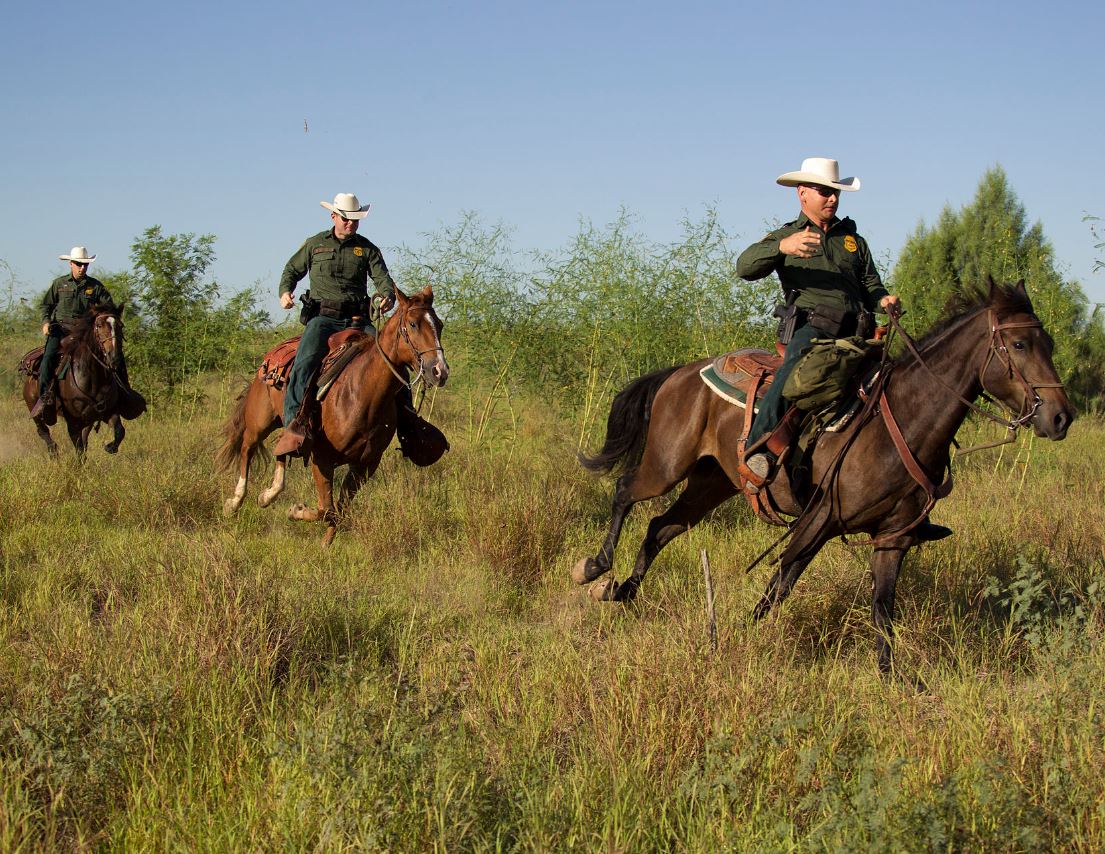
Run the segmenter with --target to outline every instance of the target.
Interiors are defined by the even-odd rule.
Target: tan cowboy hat
[[[855,177],[840,179],[838,163],[835,159],[821,158],[808,158],[803,161],[799,171],[785,173],[777,178],[777,183],[784,186],[796,186],[804,184],[811,184],[829,187],[845,191],[858,191],[861,186],[860,180]]]
[[[90,264],[97,257],[94,255],[89,256],[87,248],[82,246],[74,246],[68,255],[59,255],[59,260],[75,262],[81,264]]]
[[[332,204],[324,201],[320,202],[321,206],[347,219],[358,220],[365,218],[370,206],[368,204],[361,206],[356,195],[349,193],[340,193],[335,196]]]

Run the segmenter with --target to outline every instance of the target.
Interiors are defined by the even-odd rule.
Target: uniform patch
[[[85,294],[91,296],[95,290],[91,287],[85,289]]]
[[[356,256],[361,256],[365,253],[363,253],[363,249],[360,247],[354,247],[353,251]]]
[[[858,250],[858,245],[856,240],[851,234],[844,237],[843,245],[846,250],[853,253]]]

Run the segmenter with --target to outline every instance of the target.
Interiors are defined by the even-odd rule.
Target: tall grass
[[[567,580],[572,562],[599,546],[608,515],[609,484],[589,478],[573,461],[580,437],[577,416],[515,387],[508,402],[471,419],[493,387],[457,359],[453,384],[432,405],[454,448],[433,469],[418,470],[390,451],[330,551],[320,548],[321,530],[248,503],[233,521],[220,517],[221,500],[232,485],[213,474],[211,460],[221,412],[164,407],[135,423],[117,458],[94,448],[84,466],[46,459],[15,400],[0,407],[0,427],[11,450],[0,475],[0,849],[112,848],[265,849],[858,849],[1099,850],[1103,833],[1101,593],[1097,580],[1103,558],[1102,423],[1083,420],[1062,445],[1028,441],[1015,452],[964,459],[955,492],[936,511],[957,536],[911,556],[900,586],[899,657],[929,684],[924,694],[880,681],[874,665],[865,551],[829,545],[789,601],[764,625],[747,621],[767,571],[747,577],[740,570],[774,535],[734,501],[660,555],[634,608],[599,606]],[[718,593],[722,644],[711,653],[697,553],[709,549]],[[626,527],[616,573],[625,574],[657,501],[637,510]],[[306,471],[291,470],[287,502],[314,498]],[[231,400],[239,380],[225,378],[203,388],[208,401]]]

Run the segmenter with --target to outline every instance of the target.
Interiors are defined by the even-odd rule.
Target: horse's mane
[[[1014,284],[994,284],[992,293],[988,281],[986,285],[966,286],[952,293],[940,317],[918,342],[918,347],[922,347],[965,318],[984,308],[992,308],[1000,315],[1015,313],[1025,313],[1034,314],[1032,303],[1023,289]]]

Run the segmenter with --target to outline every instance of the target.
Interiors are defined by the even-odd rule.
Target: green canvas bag
[[[837,339],[814,339],[810,346],[803,349],[802,354],[784,384],[782,396],[802,410],[812,411],[833,403],[842,396],[849,382],[874,348],[880,347],[881,343],[867,340],[859,336]]]

